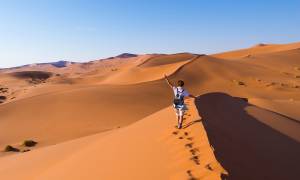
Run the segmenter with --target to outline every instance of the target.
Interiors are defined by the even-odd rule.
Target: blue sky
[[[253,0],[249,1],[241,0],[120,0],[9,0],[0,0],[0,68],[39,62],[47,62],[60,60],[85,61],[113,56],[125,52],[142,54],[147,53],[171,53],[182,52],[203,53],[207,54],[251,46],[258,43],[286,43],[300,41],[300,0]]]

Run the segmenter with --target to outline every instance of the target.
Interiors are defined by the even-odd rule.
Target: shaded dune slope
[[[298,168],[300,158],[299,154],[300,150],[300,123],[293,122],[293,127],[283,125],[283,127],[275,125],[281,120],[287,123],[291,120],[278,114],[273,114],[271,111],[263,110],[257,107],[251,107],[258,113],[262,111],[279,119],[278,121],[265,122],[258,117],[253,116],[246,111],[251,105],[241,99],[222,93],[209,93],[201,96],[195,101],[200,115],[202,117],[204,126],[208,134],[209,140],[214,148],[216,157],[229,173],[229,180],[233,180],[272,179],[276,180],[289,179],[297,179],[300,175]]]
[[[52,75],[53,74],[49,72],[37,71],[21,71],[19,72],[11,73],[11,75],[17,78],[26,79],[30,78],[32,79],[36,79],[45,80],[51,77]]]

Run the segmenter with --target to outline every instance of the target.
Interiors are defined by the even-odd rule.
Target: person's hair
[[[184,81],[182,80],[178,80],[177,85],[178,86],[183,87],[184,85]]]

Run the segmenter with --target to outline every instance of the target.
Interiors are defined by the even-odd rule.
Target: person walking
[[[178,124],[177,125],[178,129],[180,129],[182,128],[184,112],[187,110],[186,103],[185,105],[184,100],[186,97],[197,98],[193,95],[188,93],[189,92],[185,89],[184,88],[184,81],[182,80],[178,80],[177,82],[177,86],[173,85],[170,81],[167,75],[164,75],[164,77],[168,85],[172,88],[174,95],[173,106],[175,110]]]

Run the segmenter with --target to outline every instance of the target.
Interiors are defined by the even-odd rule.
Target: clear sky
[[[178,52],[211,53],[246,47],[259,43],[286,43],[300,41],[300,0],[294,0],[171,0],[39,0],[0,0],[0,67],[9,67],[31,63],[63,60],[78,61],[85,61],[113,56],[125,52],[142,54],[143,53],[174,53]]]

